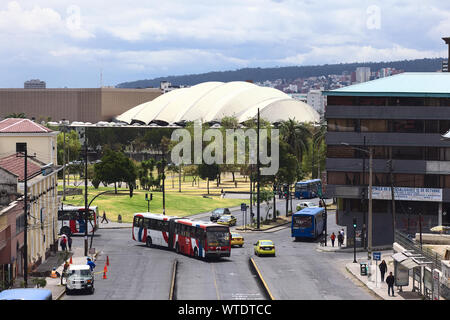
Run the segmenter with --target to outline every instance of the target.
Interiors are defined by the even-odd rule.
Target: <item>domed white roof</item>
[[[200,120],[204,122],[219,121],[226,116],[234,116],[238,118],[239,122],[243,122],[256,116],[259,107],[261,117],[271,122],[277,122],[290,119],[295,119],[301,122],[319,122],[320,118],[319,114],[307,104],[293,99],[282,91],[272,88],[258,86],[248,82],[234,81],[229,83],[217,82],[206,82],[187,88],[176,89],[160,96],[153,100],[137,106],[120,115],[116,119],[130,124],[136,122],[148,124],[152,122],[168,124],[186,121]]]

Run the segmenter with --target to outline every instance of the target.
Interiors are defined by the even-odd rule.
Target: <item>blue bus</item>
[[[16,289],[8,289],[0,292],[0,300],[52,300],[52,294],[51,290],[46,289],[34,288],[18,288]]]
[[[315,239],[322,234],[325,227],[324,223],[323,214],[326,208],[320,207],[312,207],[308,208],[305,208],[293,214],[292,218],[291,229],[291,236],[298,240],[302,238],[309,239]]]
[[[295,183],[295,197],[298,199],[309,199],[317,197],[317,191],[320,184],[321,186],[321,179],[314,179],[312,180],[303,181]]]

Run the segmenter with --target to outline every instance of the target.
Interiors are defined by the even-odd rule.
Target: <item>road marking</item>
[[[221,300],[219,293],[219,292],[216,279],[216,274],[214,266],[214,264],[210,264],[212,269],[214,281],[214,285],[216,290],[217,299],[220,300]]]

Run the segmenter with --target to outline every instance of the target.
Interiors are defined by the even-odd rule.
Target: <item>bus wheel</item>
[[[198,258],[198,252],[197,248],[194,248],[194,257],[197,258]]]
[[[65,234],[69,236],[71,235],[71,231],[69,227],[67,226],[65,226],[61,228],[60,233],[61,234]]]
[[[152,247],[152,241],[151,237],[147,237],[146,242],[146,246],[148,247]]]
[[[176,249],[175,247],[176,253],[180,254],[178,253],[180,253],[179,245],[180,244],[176,243]]]

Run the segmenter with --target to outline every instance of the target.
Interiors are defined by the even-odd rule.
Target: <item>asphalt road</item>
[[[175,296],[177,300],[257,300],[266,298],[258,281],[249,264],[250,256],[254,259],[273,296],[278,300],[337,299],[350,300],[374,298],[345,271],[344,265],[353,259],[352,253],[321,252],[317,250],[317,242],[294,242],[290,235],[289,226],[275,231],[242,233],[245,239],[244,248],[232,248],[231,257],[209,262],[198,260],[163,249],[145,247],[131,239],[131,229],[101,229],[95,237],[93,246],[100,254],[96,262],[95,291],[93,295],[81,293],[62,297],[66,300],[167,300],[169,296],[173,264],[176,259],[178,263]],[[255,257],[252,244],[258,239],[272,239],[276,246],[276,257]],[[334,213],[329,213],[328,232],[337,231],[339,227],[334,224]],[[107,279],[102,279],[102,272],[108,255],[110,263],[107,274]],[[83,246],[83,237],[74,237],[74,246]]]

